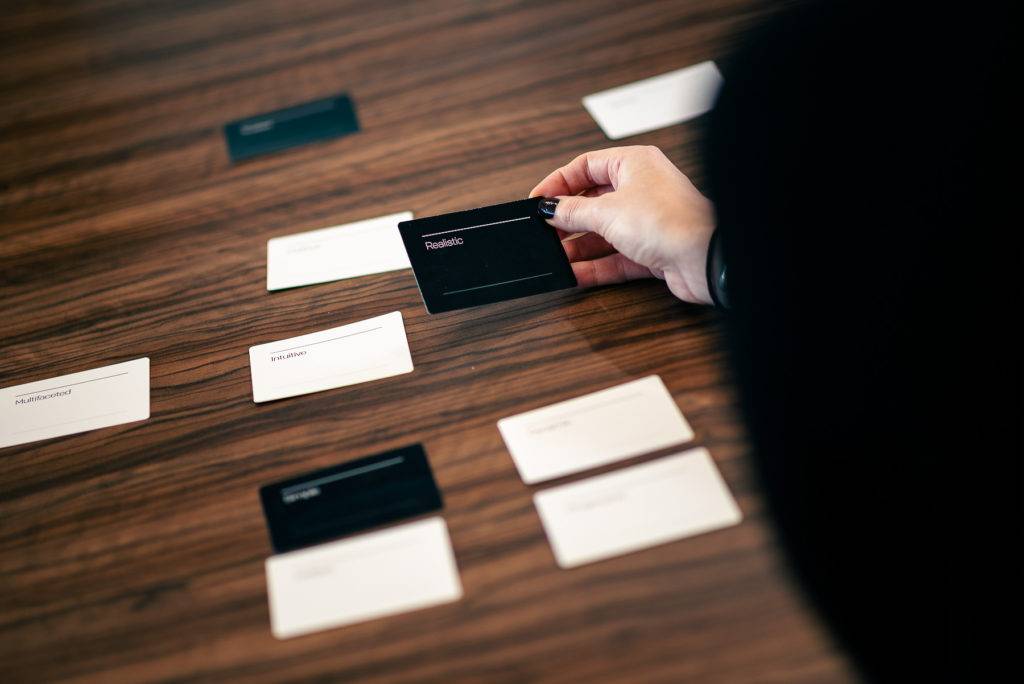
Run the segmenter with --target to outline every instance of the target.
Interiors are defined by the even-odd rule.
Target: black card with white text
[[[399,223],[399,229],[428,313],[436,313],[507,300],[576,286],[577,282],[556,231],[545,222],[538,212],[540,197],[408,221]]]
[[[260,495],[274,550],[279,553],[322,543],[334,538],[415,516],[441,508],[442,500],[422,445],[415,444],[301,475],[262,487]]]

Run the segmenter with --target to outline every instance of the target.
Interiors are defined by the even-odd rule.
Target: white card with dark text
[[[737,524],[742,520],[742,514],[707,450],[699,448],[539,492],[533,497],[558,565],[563,568],[570,568]]]
[[[410,264],[398,228],[398,222],[413,220],[413,212],[402,212],[346,224],[270,239],[267,244],[267,289],[272,291],[409,268]]]
[[[439,516],[271,557],[265,561],[272,632],[278,640],[456,601],[462,597],[462,587],[446,524]]]
[[[0,389],[0,448],[148,419],[150,414],[150,365],[148,357],[53,378]]]
[[[253,394],[254,401],[258,403],[346,386],[412,372],[413,366],[401,312],[392,313],[324,331],[251,347],[249,351]]]
[[[722,75],[713,61],[705,61],[692,66],[586,96],[582,101],[584,106],[610,139],[615,140],[684,122],[710,111],[713,107],[723,82]]]
[[[690,441],[695,435],[659,376],[649,376],[645,378],[500,420],[497,425],[525,484],[531,484],[560,477]]]

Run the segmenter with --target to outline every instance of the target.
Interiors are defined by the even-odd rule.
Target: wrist
[[[677,249],[673,249],[665,267],[661,269],[664,278],[671,292],[681,300],[692,303],[713,306],[715,302],[709,289],[706,266],[708,257],[709,239],[713,233],[712,229],[699,238],[692,235],[686,244],[679,245]]]

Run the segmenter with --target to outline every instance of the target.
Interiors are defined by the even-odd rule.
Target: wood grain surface
[[[847,682],[855,677],[791,581],[757,491],[714,311],[678,303],[656,280],[591,291],[566,291],[450,314],[427,316],[409,270],[274,293],[265,290],[266,240],[273,237],[404,210],[423,216],[524,197],[539,179],[580,152],[611,145],[579,104],[582,95],[728,53],[779,5],[751,0],[532,2],[339,2],[332,0],[47,0],[10,2],[0,23],[0,298],[0,387],[147,356],[152,360],[152,417],[142,422],[0,450],[0,680],[457,682]],[[557,568],[532,503],[495,428],[499,418],[654,373],[662,377],[736,496],[746,518],[740,526],[568,571]],[[425,444],[438,481],[466,596],[457,603],[281,642],[270,635],[263,563],[271,552],[257,493],[260,484],[414,441]],[[261,405],[252,403],[247,347],[396,311],[404,315],[416,372],[395,378]],[[232,166],[220,132],[224,122],[340,92],[354,96],[364,130],[356,135]],[[660,146],[700,186],[699,121],[630,139]]]

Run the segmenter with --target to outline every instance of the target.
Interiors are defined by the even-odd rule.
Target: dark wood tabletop
[[[715,311],[679,303],[658,280],[588,291],[570,290],[448,314],[427,315],[408,269],[269,294],[265,288],[267,238],[408,210],[422,216],[521,198],[545,175],[581,152],[612,145],[579,103],[582,95],[725,55],[779,5],[751,0],[532,2],[338,2],[334,0],[85,0],[78,2],[14,2],[0,22],[0,326],[0,386],[10,386],[142,357],[151,358],[151,418],[141,422],[0,450],[0,680],[479,682],[817,682],[853,680],[849,664],[820,625],[785,566],[754,478]],[[500,418],[651,374],[660,374],[739,501],[745,520],[738,526],[567,571],[557,568],[533,504],[495,427]],[[258,496],[259,486],[305,471],[414,442],[425,445],[438,482],[465,595],[455,603],[284,641],[270,634],[264,563],[271,550]],[[401,310],[416,368],[412,374],[261,405],[252,403],[248,347],[345,324]],[[231,165],[220,129],[225,122],[341,92],[354,97],[363,129],[359,134]],[[627,142],[658,145],[700,186],[701,120],[635,137]]]

